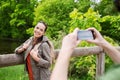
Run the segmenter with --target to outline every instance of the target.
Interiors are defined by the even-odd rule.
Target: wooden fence
[[[81,56],[97,55],[96,56],[96,77],[100,76],[104,73],[105,67],[105,57],[104,50],[101,48],[97,46],[93,47],[80,47],[75,49],[72,55],[72,57]],[[0,55],[0,67],[5,67],[10,66],[19,65],[24,63],[23,57],[24,56],[20,55],[14,53],[12,54],[8,54]],[[59,49],[58,49],[54,51],[57,58],[58,52],[59,54]],[[120,51],[120,48],[118,48],[119,49]]]

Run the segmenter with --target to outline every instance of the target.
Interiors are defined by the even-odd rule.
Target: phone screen
[[[77,35],[79,40],[87,40],[94,39],[94,37],[92,31],[88,30],[82,30],[78,31],[78,34]]]

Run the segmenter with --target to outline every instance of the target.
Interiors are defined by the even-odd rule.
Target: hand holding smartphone
[[[77,36],[78,40],[88,40],[92,39],[93,41],[94,38],[93,31],[87,30],[80,30],[77,32]]]

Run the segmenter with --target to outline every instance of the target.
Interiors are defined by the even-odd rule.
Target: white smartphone
[[[77,34],[77,35],[78,40],[88,40],[92,39],[93,41],[94,37],[93,32],[89,30],[79,30]]]

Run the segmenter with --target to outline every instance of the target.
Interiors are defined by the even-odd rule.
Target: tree
[[[95,10],[100,11],[98,12],[102,15],[100,16],[105,18],[102,19],[106,19],[103,21],[106,21],[101,23],[102,29],[101,33],[104,35],[109,36],[115,40],[119,42],[120,40],[119,35],[120,37],[119,31],[120,33],[120,27],[119,29],[120,23],[120,17],[119,16],[120,14],[117,10],[114,4],[114,1],[116,0],[100,0],[102,1],[98,4],[96,4],[95,9]],[[105,16],[107,17],[104,17]]]
[[[26,29],[31,28],[29,27],[34,27],[32,25],[33,21],[33,17],[34,17],[33,13],[34,9],[36,2],[35,4],[36,0],[22,0],[24,1],[20,0],[21,1],[18,0],[18,2],[16,2],[16,5],[14,11],[10,16],[11,17],[10,24],[12,27],[11,26],[12,34],[11,32],[12,38],[15,38],[19,36],[19,38],[24,38],[26,34]]]
[[[54,38],[55,37],[56,39],[59,34],[60,36],[60,31],[67,33],[69,32],[69,27],[70,29],[69,23],[70,19],[69,14],[74,8],[77,8],[81,10],[81,11],[85,11],[89,6],[90,8],[90,3],[92,3],[88,0],[81,0],[77,2],[74,2],[74,0],[59,0],[61,1],[55,0],[42,0],[39,4],[35,9],[35,13],[33,14],[35,14],[34,23],[35,24],[40,20],[41,20],[45,21],[48,25],[49,27],[47,32],[49,36],[50,37]]]
[[[26,29],[27,29],[33,26],[32,24],[34,15],[33,14],[34,8],[37,4],[37,0],[15,0],[17,1],[11,0],[2,0],[0,3],[1,4],[0,9],[0,21],[1,19],[0,24],[1,22],[0,26],[1,26],[0,30],[0,34],[2,34],[1,37],[4,37],[16,39],[16,38],[18,39],[25,38],[27,34],[26,33]]]
[[[1,36],[0,34],[1,37],[6,36],[6,37],[10,36],[10,32],[7,30],[10,30],[10,23],[9,25],[10,18],[9,14],[11,14],[13,10],[12,10],[10,6],[10,2],[7,0],[5,1],[0,1],[0,6],[1,4],[0,9],[0,32]],[[5,28],[5,26],[6,26],[6,27]]]
[[[120,21],[119,23],[120,19],[120,16],[99,16],[101,15],[97,12],[99,11],[94,11],[94,9],[93,8],[89,8],[87,12],[83,13],[79,11],[76,9],[73,10],[70,14],[71,21],[69,22],[71,23],[70,32],[73,31],[74,28],[79,27],[81,29],[86,29],[92,26],[93,27],[94,27],[98,30],[102,32],[103,32],[104,27],[107,27],[109,24],[109,26],[105,32],[107,33],[110,29],[114,28],[119,29]],[[94,77],[95,73],[95,58],[92,54],[92,56],[73,58],[72,61],[72,65],[70,66],[71,70],[71,74],[69,74],[73,77],[75,77],[75,79],[78,78],[76,79],[82,78],[82,80],[84,79],[84,80],[88,79],[86,80],[92,80],[96,77]],[[103,35],[106,40],[109,40],[107,41],[114,45],[117,45],[118,47],[117,43],[115,43],[113,39],[108,36],[105,36]],[[80,45],[78,46],[83,47],[90,46],[94,46],[94,44],[90,44],[85,42],[86,41],[82,41]],[[109,63],[112,63],[108,57],[107,56],[107,60],[106,64],[108,69],[109,66],[107,66],[111,64]],[[117,30],[113,31],[115,30],[111,31],[114,33],[118,31],[120,30]],[[116,36],[118,35],[120,36],[118,33]],[[111,34],[113,33],[108,33]],[[83,75],[84,73],[84,77]],[[77,77],[75,76],[79,76]]]

